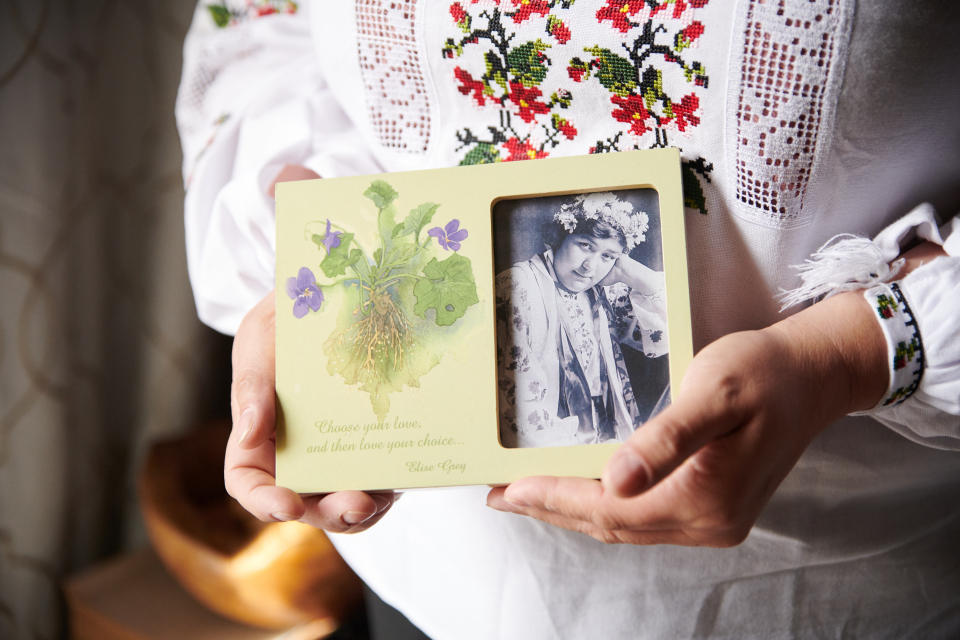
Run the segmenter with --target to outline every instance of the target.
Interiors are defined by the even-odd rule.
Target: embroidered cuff
[[[912,312],[898,285],[894,283],[877,285],[864,291],[864,297],[877,313],[880,325],[887,341],[890,382],[884,398],[877,406],[881,407],[900,404],[916,391],[923,376],[924,364],[924,351],[919,329]]]

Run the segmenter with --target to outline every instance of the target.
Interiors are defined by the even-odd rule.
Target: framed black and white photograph
[[[284,183],[277,186],[277,290],[286,294],[276,297],[277,482],[296,491],[310,493],[355,489],[367,491],[431,486],[509,483],[532,474],[597,478],[615,449],[668,404],[693,356],[680,159],[677,149],[657,149]]]
[[[624,441],[641,424],[669,403],[669,364],[666,297],[658,194],[651,188],[500,200],[492,209],[495,272],[498,405],[501,444],[508,448],[547,447]]]

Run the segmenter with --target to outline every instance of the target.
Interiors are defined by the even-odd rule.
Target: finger
[[[273,436],[275,428],[275,407],[274,296],[272,291],[260,301],[244,318],[234,340],[232,357],[233,365],[233,377],[231,385],[231,408],[233,419],[233,431],[238,432],[237,445],[244,448],[255,448]]]
[[[272,441],[266,441],[254,448],[244,448],[239,445],[240,431],[234,428],[228,439],[224,459],[224,484],[228,494],[233,497],[248,511],[262,521],[283,521],[299,519],[304,511],[303,502],[299,495],[289,489],[275,486],[275,447]]]
[[[625,497],[635,496],[661,481],[695,452],[711,441],[739,427],[741,418],[727,398],[719,398],[711,393],[701,393],[696,391],[680,397],[671,406],[636,430],[631,436],[613,455],[604,469],[602,480],[604,486],[616,496]]]
[[[694,545],[698,544],[677,527],[644,529],[640,527],[623,525],[613,525],[613,520],[604,520],[608,516],[598,517],[599,512],[593,513],[588,517],[571,515],[567,512],[550,510],[535,505],[529,506],[522,506],[509,501],[504,495],[506,487],[497,487],[488,494],[487,503],[490,507],[502,511],[535,518],[552,525],[585,534],[605,543],[625,543],[641,545],[666,544]],[[562,487],[564,483],[557,483],[556,487]]]
[[[515,506],[529,508],[534,508],[561,513],[568,516],[581,519],[589,519],[597,504],[602,499],[603,487],[597,481],[583,478],[535,476],[521,479],[505,487],[502,495],[504,500]]]
[[[489,492],[487,498],[487,506],[500,511],[504,512],[533,517],[552,525],[590,535],[595,533],[590,524],[583,520],[533,506],[523,505],[512,502],[505,497],[506,487],[496,487]]]
[[[649,493],[641,498],[625,499],[608,491],[596,480],[582,478],[541,476],[521,479],[506,487],[502,498],[513,506],[552,513],[579,520],[588,521],[603,529],[628,529],[657,531],[676,528],[678,524],[674,508],[665,497],[671,492],[666,489]]]
[[[242,507],[262,521],[284,521],[300,519],[305,509],[303,502],[299,495],[289,489],[276,486],[272,470],[265,469],[248,451],[236,449],[243,455],[229,455],[225,466],[224,483],[228,494],[238,501]]]
[[[304,522],[318,528],[337,533],[354,533],[367,529],[378,521],[389,510],[396,498],[392,492],[374,493],[367,493],[359,491],[342,491],[320,496],[308,497],[305,512],[301,519]]]

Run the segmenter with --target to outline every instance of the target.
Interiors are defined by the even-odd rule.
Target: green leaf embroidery
[[[461,161],[459,165],[468,165],[494,163],[500,161],[500,154],[499,150],[495,145],[488,143],[479,143],[470,150]]]
[[[215,24],[219,28],[223,28],[229,25],[231,17],[229,9],[223,4],[219,5],[207,5],[207,9],[211,16]]]
[[[615,54],[607,49],[596,46],[584,50],[594,55],[598,64],[596,75],[601,84],[610,91],[622,97],[628,96],[637,85],[634,65],[628,60]]]
[[[511,75],[522,83],[525,87],[529,87],[540,84],[546,76],[548,70],[542,61],[545,57],[542,52],[551,46],[538,39],[536,41],[528,42],[513,49],[507,54],[507,61]]]
[[[424,268],[425,279],[418,281],[414,288],[414,294],[417,299],[414,312],[424,317],[428,309],[435,309],[436,315],[435,320],[437,325],[449,326],[464,315],[468,307],[479,302],[475,283],[469,259],[456,253],[441,262],[434,258]]]

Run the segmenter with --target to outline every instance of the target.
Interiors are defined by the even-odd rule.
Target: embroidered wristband
[[[924,352],[919,329],[909,306],[899,287],[896,283],[876,285],[864,291],[865,298],[878,315],[880,325],[887,342],[890,380],[887,392],[878,407],[900,404],[916,391],[922,378],[924,366]]]

